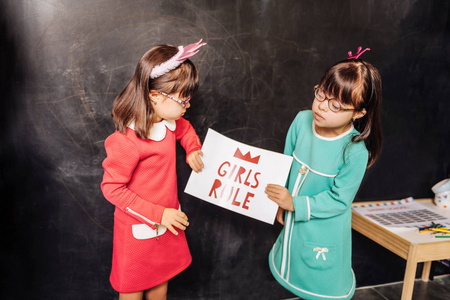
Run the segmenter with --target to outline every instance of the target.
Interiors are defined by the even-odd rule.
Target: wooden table
[[[432,261],[450,258],[450,239],[442,239],[434,238],[428,233],[418,233],[416,228],[386,228],[378,225],[364,217],[352,211],[352,228],[367,237],[394,253],[401,257],[407,261],[401,299],[406,300],[412,299],[413,288],[414,284],[416,271],[418,263],[424,262],[421,280],[428,281]],[[450,216],[450,211],[438,208],[432,203],[432,199],[415,199],[430,208]],[[355,205],[381,203],[384,202],[392,202],[390,201],[365,202],[353,203]]]

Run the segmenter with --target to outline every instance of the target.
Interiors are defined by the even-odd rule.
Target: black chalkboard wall
[[[433,197],[431,185],[449,176],[450,52],[450,2],[425,0],[335,1],[271,0],[221,1],[211,0],[179,1],[62,0],[46,1],[8,0],[0,3],[1,119],[1,262],[0,299],[118,299],[109,282],[112,248],[113,206],[103,198],[99,187],[103,172],[101,164],[105,157],[104,140],[114,129],[110,113],[114,99],[131,77],[138,60],[147,49],[160,43],[187,44],[202,38],[209,44],[193,60],[200,72],[201,86],[186,117],[194,126],[202,140],[210,127],[235,140],[281,153],[288,127],[298,111],[310,107],[313,98],[312,89],[326,68],[360,46],[373,48],[363,57],[380,69],[383,81],[383,99],[382,116],[385,140],[381,158],[367,173],[356,200],[392,199]],[[268,269],[267,254],[282,226],[272,226],[226,211],[183,193],[190,171],[181,148],[178,155],[179,193],[180,200],[191,221],[187,234],[193,257],[193,264],[170,283],[169,299],[284,299],[292,296],[275,282]],[[354,232],[353,263],[359,287],[402,280],[406,262]],[[435,272],[449,272],[436,263]]]

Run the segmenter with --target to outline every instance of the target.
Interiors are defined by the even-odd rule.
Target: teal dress
[[[326,138],[318,135],[314,129],[312,111],[301,111],[292,123],[286,139],[285,153],[294,157],[288,181],[288,188],[293,197],[294,212],[285,212],[285,224],[269,255],[269,263],[272,274],[279,283],[294,294],[305,299],[351,299],[355,289],[355,278],[351,265],[351,204],[357,192],[367,167],[368,155],[364,142],[352,143],[351,138],[359,133],[352,127],[346,132],[334,138]]]

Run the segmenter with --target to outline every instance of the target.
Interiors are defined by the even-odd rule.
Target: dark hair
[[[380,112],[382,97],[382,88],[381,77],[377,69],[369,63],[361,60],[346,60],[336,64],[326,71],[319,84],[320,87],[329,94],[339,99],[344,104],[351,105],[358,111],[366,110],[365,116],[354,121],[354,126],[360,134],[352,138],[353,143],[364,141],[369,154],[368,167],[372,166],[380,154],[382,146],[382,130]]]
[[[164,92],[168,94],[175,93],[180,93],[180,97],[188,97],[193,95],[197,90],[199,85],[198,80],[198,73],[193,63],[188,59],[175,69],[166,73],[158,78],[152,79],[150,77],[151,72],[154,67],[168,60],[178,52],[178,48],[170,45],[159,45],[147,51],[139,61],[136,67],[134,75],[126,86],[114,101],[113,105],[112,114],[114,121],[115,129],[121,133],[126,134],[126,128],[133,121],[136,134],[139,138],[147,139],[151,128],[155,120],[155,115],[151,103],[149,94],[151,90]]]

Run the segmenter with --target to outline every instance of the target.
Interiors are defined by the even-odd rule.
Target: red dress
[[[126,135],[116,131],[106,139],[105,144],[107,156],[103,163],[104,175],[101,187],[105,198],[116,206],[114,217],[114,238],[112,268],[110,279],[113,288],[120,293],[127,293],[145,290],[158,285],[170,279],[188,267],[192,260],[188,247],[184,231],[178,230],[178,237],[173,234],[160,224],[164,208],[180,209],[177,194],[176,165],[176,139],[180,141],[187,154],[202,148],[199,139],[190,123],[181,117],[178,121],[163,121],[154,125],[151,132],[149,141],[138,138],[133,130],[128,127]]]

